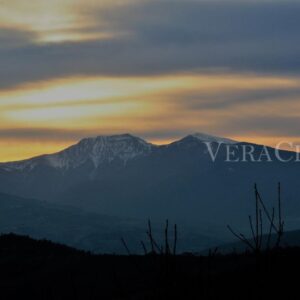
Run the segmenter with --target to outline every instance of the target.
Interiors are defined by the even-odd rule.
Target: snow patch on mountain
[[[151,144],[140,138],[129,134],[119,134],[121,135],[100,136],[82,139],[80,142],[60,152],[54,154],[44,155],[30,159],[16,162],[0,163],[0,171],[13,172],[29,172],[39,167],[48,167],[63,171],[77,168],[85,164],[91,164],[95,170],[101,166],[101,165],[115,161],[124,165],[129,161],[143,155],[147,155],[159,147],[165,147]],[[175,143],[185,143],[191,140],[195,140],[203,142],[215,142],[229,144],[233,144],[238,142],[229,139],[210,135],[202,133],[195,133],[184,138],[167,146],[169,146]]]
[[[76,168],[88,162],[93,164],[94,168],[98,168],[102,163],[110,163],[116,160],[120,161],[124,165],[130,160],[142,155],[145,155],[151,152],[156,146],[129,134],[120,134],[122,135],[101,136],[90,138],[85,138],[78,143],[60,152],[54,154],[46,155],[22,161],[16,162],[4,163],[0,164],[0,169],[8,172],[19,171],[30,171],[41,165],[51,167],[57,169],[62,169],[67,170],[72,168]]]
[[[122,135],[104,136],[100,136],[92,138],[87,138],[82,140],[77,144],[57,154],[47,156],[46,159],[51,166],[55,168],[65,168],[63,169],[75,168],[83,164],[88,161],[92,162],[95,168],[97,168],[103,163],[110,163],[115,160],[118,160],[125,164],[130,160],[142,155],[145,155],[151,152],[155,146],[137,137],[127,134]]]
[[[215,136],[202,133],[195,133],[189,136],[196,138],[202,142],[212,142],[228,144],[234,144],[238,143],[238,142],[231,139]]]
[[[6,172],[21,171],[25,171],[23,170],[29,171],[33,170],[38,164],[38,159],[36,158],[32,158],[34,159],[25,160],[21,161],[4,163],[0,163],[0,169],[6,171]]]

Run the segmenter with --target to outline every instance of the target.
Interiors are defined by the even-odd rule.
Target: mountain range
[[[78,143],[58,153],[36,157],[26,160],[0,164],[0,189],[2,193],[28,199],[39,199],[38,203],[62,207],[66,214],[75,209],[82,214],[91,214],[110,216],[114,218],[136,220],[141,224],[149,219],[160,224],[166,219],[181,225],[184,231],[188,231],[212,238],[214,242],[231,238],[225,227],[229,223],[247,232],[248,228],[248,215],[253,211],[253,183],[257,183],[267,206],[271,207],[276,199],[276,187],[278,182],[282,182],[284,215],[287,229],[300,229],[300,205],[298,198],[300,187],[298,183],[299,163],[295,161],[297,154],[260,145],[246,143],[209,135],[196,133],[166,145],[155,145],[129,134],[85,138]],[[268,161],[265,157],[259,161],[228,161],[228,146],[233,146],[237,156],[241,158],[245,147],[253,147],[253,156],[263,158],[261,154],[266,148],[273,162]],[[214,162],[207,143],[211,144],[211,151],[218,154]],[[294,160],[284,162],[276,159],[278,153],[285,161],[292,156]]]

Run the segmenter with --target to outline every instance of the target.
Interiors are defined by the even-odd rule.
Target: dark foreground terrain
[[[300,248],[290,248],[274,250],[256,256],[252,254],[233,254],[224,256],[213,253],[209,256],[202,256],[182,255],[178,256],[164,255],[131,256],[93,255],[46,241],[38,241],[25,237],[10,234],[1,236],[0,241],[0,299],[124,299],[276,299],[298,299],[299,292]]]

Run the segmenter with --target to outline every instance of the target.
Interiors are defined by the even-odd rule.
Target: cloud
[[[112,34],[110,38],[88,41],[39,44],[32,41],[29,45],[17,44],[14,49],[0,49],[0,88],[4,89],[25,83],[62,77],[91,75],[125,77],[132,76],[150,76],[188,72],[249,72],[263,74],[300,74],[300,37],[299,33],[300,21],[300,3],[293,1],[265,1],[261,2],[223,1],[198,1],[159,0],[128,3],[84,10],[82,20],[89,19],[90,23],[83,30],[87,34],[100,32]]]
[[[8,128],[6,129],[0,129],[0,140],[8,141],[6,140],[30,141],[41,141],[39,142],[48,141],[72,141],[77,140],[86,136],[91,132],[84,130],[76,130],[60,129],[38,128]]]
[[[271,105],[276,102],[291,101],[295,100],[300,98],[300,86],[295,88],[269,88],[261,89],[263,88],[251,89],[241,89],[237,88],[229,91],[210,92],[202,93],[201,91],[197,91],[189,93],[177,94],[173,100],[177,98],[179,102],[182,102],[182,104],[185,108],[193,110],[202,110],[206,109],[211,110],[221,110],[233,108],[237,108],[239,106],[247,106],[255,104],[263,104],[266,106]]]
[[[7,24],[1,22],[0,33],[0,105],[1,119],[0,140],[3,144],[14,141],[22,148],[26,144],[29,153],[31,141],[53,144],[51,149],[60,149],[61,145],[71,144],[83,137],[124,132],[129,132],[154,141],[168,141],[196,131],[201,131],[246,140],[251,136],[253,141],[263,137],[270,144],[282,135],[295,140],[298,135],[300,107],[299,103],[300,91],[300,1],[288,1],[175,0],[141,0],[119,1],[112,3],[106,1],[76,0],[76,6],[73,0],[55,0],[55,4],[39,5],[36,11],[26,5],[20,7],[21,2],[13,0],[9,13],[5,12]],[[44,153],[44,146],[37,146],[35,153]],[[133,102],[135,108],[123,108]],[[22,8],[14,15],[16,6]],[[12,149],[7,146],[4,150],[8,153]],[[49,40],[61,42],[44,42]]]
[[[223,125],[226,129],[226,132],[234,132],[235,135],[243,134],[244,136],[256,134],[262,136],[264,135],[270,137],[284,137],[289,139],[295,137],[299,137],[300,120],[298,116],[282,115],[277,114],[273,116],[258,116],[254,117],[250,116],[242,116],[244,117],[237,116],[230,118],[232,119],[223,120]]]
[[[27,45],[29,45],[33,43],[37,36],[35,32],[18,28],[0,27],[0,51],[4,49],[4,50],[9,51],[10,49],[14,49],[19,47],[23,47]]]
[[[14,128],[2,131],[2,138],[26,140],[34,139],[49,140],[53,139],[75,141],[80,137],[94,135],[128,132],[157,141],[171,140],[193,132],[199,131],[232,137],[237,135],[245,137],[250,134],[258,133],[260,127],[262,135],[268,132],[273,135],[283,133],[280,122],[276,123],[271,120],[277,116],[288,119],[299,115],[300,79],[296,77],[260,77],[241,74],[229,75],[211,75],[206,75],[142,78],[78,78],[71,80],[63,80],[53,81],[52,85],[38,86],[34,85],[26,90],[22,89],[0,93],[1,128]],[[287,124],[284,130],[289,130]]]

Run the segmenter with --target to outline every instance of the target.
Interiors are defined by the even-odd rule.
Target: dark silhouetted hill
[[[38,241],[27,237],[10,234],[0,236],[0,297],[5,300],[16,299],[107,299],[195,299],[297,299],[299,291],[297,273],[300,267],[300,248],[293,248],[279,249],[263,253],[259,257],[252,254],[235,254],[223,256],[215,253],[205,257],[189,255],[174,256],[166,255],[133,256],[93,255],[61,245],[42,240]]]
[[[125,238],[133,252],[138,253],[143,253],[140,245],[140,241],[146,239],[146,222],[136,219],[121,217],[114,217],[96,213],[88,212],[73,207],[60,205],[37,200],[24,198],[0,193],[0,233],[8,233],[12,232],[22,235],[28,235],[34,238],[41,239],[45,238],[52,241],[62,243],[80,249],[87,250],[97,253],[110,253],[125,254],[126,252],[120,241],[121,237]],[[179,240],[179,251],[197,251],[220,244],[223,241],[212,237],[210,233],[200,234],[195,230],[181,226]],[[157,238],[161,238],[161,225],[153,222],[153,227],[154,233]]]

